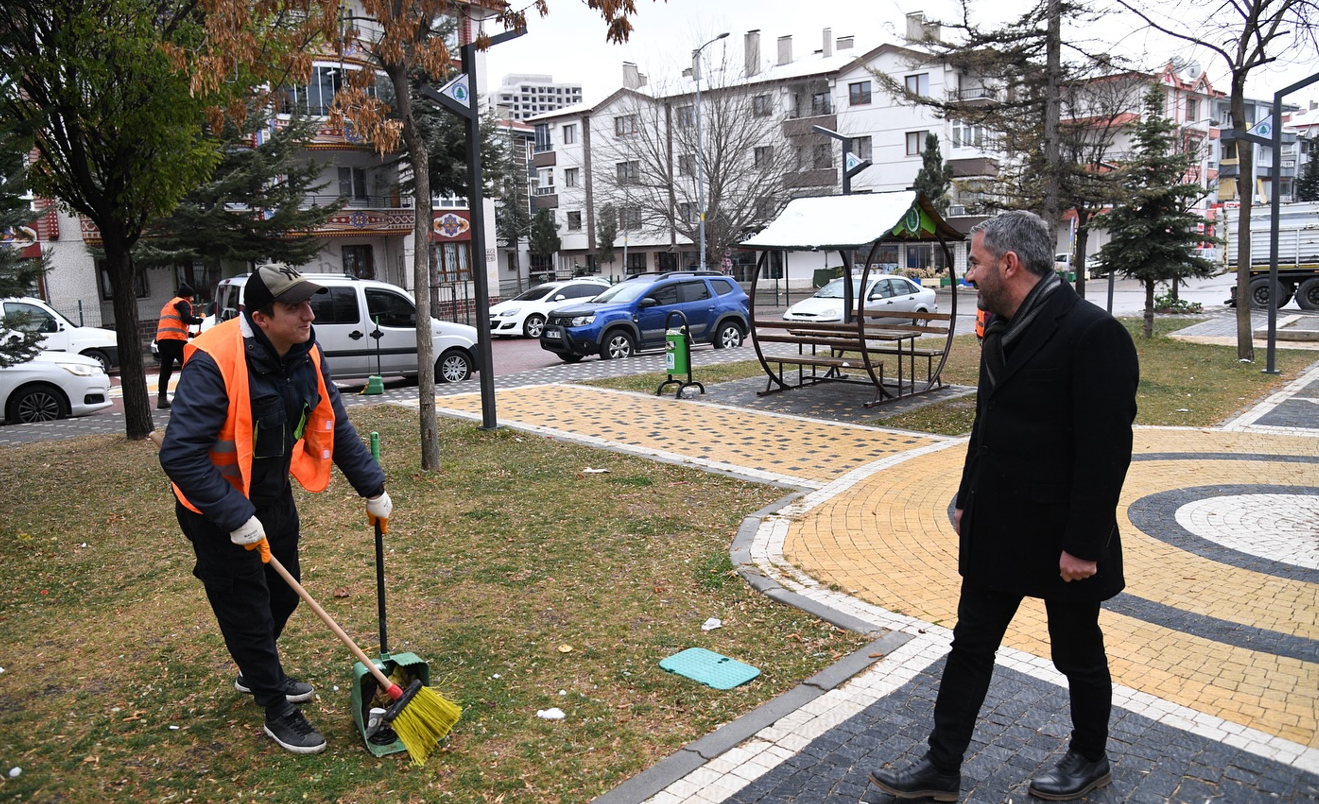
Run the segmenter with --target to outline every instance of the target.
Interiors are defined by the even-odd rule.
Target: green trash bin
[[[666,366],[668,374],[690,373],[690,346],[685,329],[668,329],[666,333]]]

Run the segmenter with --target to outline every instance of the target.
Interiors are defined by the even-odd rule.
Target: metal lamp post
[[[701,45],[693,51],[693,76],[695,83],[696,122],[698,182],[699,248],[699,269],[706,270],[706,243],[704,185],[702,121],[702,112],[700,96],[700,55],[705,47],[729,36],[727,31]]]

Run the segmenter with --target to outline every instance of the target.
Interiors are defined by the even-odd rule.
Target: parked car
[[[38,353],[30,360],[0,369],[0,409],[8,423],[24,423],[41,422],[73,416],[83,416],[110,406],[110,380],[99,361],[82,355],[47,351]]]
[[[408,291],[387,283],[339,274],[305,273],[308,279],[328,289],[328,293],[311,297],[315,336],[327,358],[333,375],[338,378],[379,376],[414,376],[418,374],[416,339],[417,316],[414,298]],[[431,326],[436,381],[458,382],[466,379],[479,368],[476,361],[476,328],[466,325],[432,319]],[[237,316],[242,308],[242,291],[249,274],[220,280],[216,294],[216,315],[209,325],[204,322],[202,329]]]
[[[749,328],[749,299],[737,282],[717,272],[671,272],[633,276],[614,285],[589,302],[560,307],[550,313],[539,340],[542,348],[556,353],[564,362],[576,362],[586,355],[597,354],[603,359],[623,358],[643,349],[664,348],[667,328],[679,326],[677,316],[669,322],[669,313],[679,311],[685,315],[693,342],[709,342],[716,348],[733,348],[742,344]]]
[[[548,313],[555,308],[574,301],[585,301],[595,297],[611,286],[607,280],[596,278],[579,278],[571,280],[551,282],[535,286],[511,299],[499,303],[490,307],[490,324],[492,336],[516,336],[523,335],[529,338],[538,338],[543,330]]]
[[[22,316],[26,319],[21,328],[43,333],[44,338],[42,346],[45,351],[85,355],[97,361],[107,373],[119,365],[117,337],[113,330],[99,327],[76,326],[41,299],[29,297],[10,297],[0,301],[3,317]]]
[[[938,312],[937,296],[933,289],[925,288],[908,278],[900,275],[880,275],[871,277],[863,294],[860,277],[852,277],[853,299],[864,298],[864,310],[911,312]],[[844,293],[843,278],[839,277],[828,282],[812,296],[791,306],[784,312],[783,319],[790,321],[819,322],[841,322],[843,317]]]

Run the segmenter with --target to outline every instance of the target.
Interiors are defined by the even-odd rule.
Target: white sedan
[[[921,286],[907,277],[898,275],[871,276],[865,294],[865,309],[869,311],[938,312],[936,291]],[[840,277],[829,282],[812,296],[791,306],[785,311],[783,318],[788,321],[837,322],[842,320],[844,300],[844,280]],[[854,300],[863,296],[859,277],[852,278]]]
[[[97,360],[76,354],[52,352],[41,352],[28,361],[0,369],[0,409],[8,423],[30,423],[86,415],[110,406],[110,379]]]
[[[551,282],[532,287],[512,299],[493,305],[490,309],[491,334],[495,336],[524,336],[530,338],[539,338],[549,312],[554,309],[572,302],[586,302],[609,288],[611,284],[605,279],[582,277],[570,280]]]

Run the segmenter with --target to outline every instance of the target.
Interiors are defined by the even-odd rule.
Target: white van
[[[119,366],[119,359],[116,333],[110,329],[75,325],[40,299],[29,297],[13,297],[0,300],[0,311],[5,319],[18,314],[27,318],[22,329],[44,333],[42,348],[48,352],[62,352],[85,355],[99,362],[106,373]]]
[[[414,376],[418,374],[415,301],[408,291],[387,283],[339,274],[305,273],[307,279],[328,289],[327,293],[311,297],[315,336],[326,356],[333,376],[337,378],[363,378],[371,376]],[[431,318],[433,352],[436,356],[435,377],[438,382],[461,382],[478,370],[476,355],[477,332],[474,327]],[[237,316],[241,309],[242,291],[249,274],[220,280],[215,295],[215,316],[208,316],[202,328]]]

